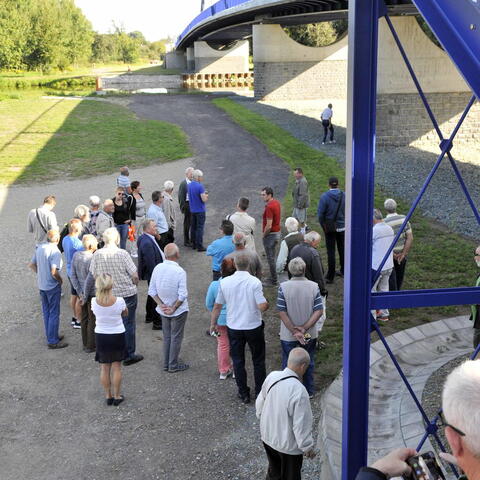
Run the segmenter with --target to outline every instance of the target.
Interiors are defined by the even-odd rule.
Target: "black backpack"
[[[68,227],[68,223],[65,223],[63,228],[60,233],[60,239],[58,245],[58,249],[59,249],[62,254],[64,251],[62,243],[63,243],[63,239],[67,236],[69,232]]]

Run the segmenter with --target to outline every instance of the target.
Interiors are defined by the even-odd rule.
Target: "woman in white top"
[[[121,363],[125,358],[125,329],[122,318],[129,313],[123,298],[113,296],[112,292],[113,282],[112,277],[108,274],[102,274],[97,277],[95,284],[96,290],[96,297],[92,298],[91,308],[96,318],[95,334],[96,342],[96,353],[95,360],[99,362],[101,367],[100,378],[105,394],[107,405],[113,405],[117,406],[125,399],[120,393],[122,376]]]

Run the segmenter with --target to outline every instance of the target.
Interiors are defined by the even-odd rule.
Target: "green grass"
[[[186,135],[179,127],[168,123],[151,120],[140,120],[127,108],[109,103],[87,100],[57,99],[41,99],[37,92],[22,91],[17,99],[7,98],[0,102],[0,184],[10,184],[52,179],[56,177],[74,177],[113,172],[123,165],[139,166],[170,161],[190,156],[191,152]]]
[[[423,216],[418,211],[411,220],[414,237],[414,243],[408,259],[404,289],[415,289],[453,287],[473,285],[476,272],[473,262],[473,252],[476,244],[471,240],[448,230],[442,225]],[[256,137],[274,154],[285,161],[292,169],[298,166],[302,167],[309,184],[312,203],[308,213],[308,224],[314,229],[321,232],[316,216],[316,208],[319,196],[327,189],[328,178],[334,175],[341,179],[345,177],[345,171],[336,160],[306,145],[284,130],[258,114],[254,113],[230,99],[220,98],[213,100],[215,105],[228,113],[236,123]],[[318,353],[316,385],[321,388],[329,384],[341,369],[343,339],[343,287],[338,279],[334,285],[329,285],[327,321],[322,331],[321,338],[328,346]],[[450,307],[391,310],[391,322],[381,327],[383,332],[387,335],[400,330],[438,319],[468,313],[468,308],[464,306],[452,306]],[[291,190],[294,180],[291,174],[288,191],[283,202],[283,211],[289,213],[292,209]],[[377,188],[375,196],[375,205],[383,210],[383,200],[390,196],[387,192]],[[400,212],[406,212],[409,206],[397,197]],[[324,266],[327,265],[325,248],[322,244],[320,249]],[[377,339],[376,335],[372,335],[372,341]]]

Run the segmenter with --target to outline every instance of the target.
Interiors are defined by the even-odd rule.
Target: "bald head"
[[[246,243],[246,239],[245,234],[241,232],[238,232],[234,234],[233,239],[233,243],[237,248],[240,247],[244,247]]]
[[[179,249],[177,245],[173,243],[170,243],[165,246],[164,251],[164,252],[166,259],[171,260],[177,260],[179,257]]]
[[[303,348],[298,347],[291,350],[288,357],[288,361],[287,365],[291,370],[295,371],[303,369],[302,375],[308,367],[310,363],[310,357],[307,351]]]

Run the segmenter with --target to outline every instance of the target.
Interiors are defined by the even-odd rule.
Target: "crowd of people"
[[[74,329],[80,329],[84,352],[95,353],[95,360],[100,363],[100,379],[107,405],[120,405],[125,399],[121,391],[122,365],[132,365],[144,359],[136,350],[137,283],[142,279],[148,283],[148,294],[145,299],[145,320],[155,330],[163,330],[163,370],[169,374],[189,370],[189,364],[179,358],[189,309],[186,271],[180,264],[181,251],[175,239],[183,236],[183,245],[211,257],[212,280],[206,292],[205,305],[210,314],[210,327],[206,333],[217,340],[217,366],[220,380],[235,379],[239,399],[247,405],[255,395],[262,436],[269,463],[269,478],[299,479],[303,456],[314,457],[310,400],[314,395],[314,354],[325,318],[328,285],[344,275],[345,197],[336,177],[329,178],[328,188],[319,199],[317,217],[324,234],[328,263],[326,275],[318,249],[323,236],[308,226],[307,212],[310,202],[308,183],[301,168],[294,169],[293,212],[285,221],[285,235],[281,240],[281,205],[270,186],[265,187],[259,192],[264,202],[261,235],[267,267],[265,276],[256,240],[256,220],[247,213],[250,202],[245,196],[238,200],[235,211],[219,220],[219,237],[204,247],[204,228],[209,195],[203,184],[203,171],[188,168],[178,190],[178,200],[183,222],[176,218],[174,183],[168,179],[161,190],[152,191],[149,206],[139,181],[130,181],[128,167],[122,167],[113,198],[102,200],[96,195],[90,196],[87,205],[76,205],[71,219],[60,229],[54,211],[56,201],[53,195],[45,197],[43,205],[29,212],[28,229],[33,234],[35,246],[30,266],[36,272],[48,349],[61,349],[69,346],[59,332],[63,260],[70,289],[71,324]],[[378,275],[372,290],[383,291],[402,288],[407,259],[413,240],[411,224],[398,233],[406,217],[397,213],[394,199],[386,199],[384,205],[386,217],[376,208],[373,213],[372,275]],[[262,314],[270,308],[265,289],[276,289],[276,308],[280,321],[279,339],[282,356],[282,370],[266,375],[266,346]],[[250,388],[247,376],[245,352],[247,344],[252,357],[254,393]],[[388,321],[389,311],[371,312],[377,320]],[[476,320],[479,312],[472,310]],[[337,254],[340,266],[337,271]]]

